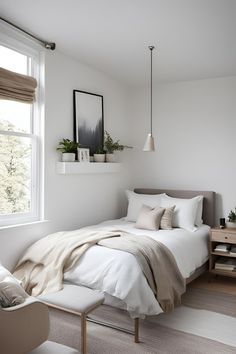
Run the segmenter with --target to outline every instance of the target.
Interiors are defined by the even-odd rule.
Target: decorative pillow
[[[201,226],[203,223],[202,215],[203,213],[203,198],[204,198],[203,196],[199,196],[199,200],[198,205],[196,218],[195,223],[196,226]]]
[[[11,307],[23,303],[28,296],[28,295],[21,286],[17,282],[13,282],[11,278],[9,280],[8,276],[4,281],[0,282],[0,306],[4,308]]]
[[[127,221],[129,221],[136,222],[138,218],[142,205],[144,204],[153,208],[158,207],[156,206],[161,206],[161,200],[163,195],[164,197],[164,194],[149,195],[143,194],[138,194],[132,191],[128,190],[127,189],[126,194],[126,195],[128,199],[128,206],[127,215],[125,219]]]
[[[165,209],[160,207],[152,208],[146,205],[142,205],[138,218],[137,223],[136,221],[135,227],[137,228],[149,230],[157,230],[159,229],[160,221]]]
[[[197,229],[195,226],[195,222],[197,214],[198,207],[201,196],[198,196],[191,199],[174,198],[167,196],[169,195],[165,195],[162,197],[161,206],[164,207],[169,207],[175,205],[175,207],[173,219],[173,227],[179,227],[185,229],[189,231],[196,231]]]
[[[29,296],[24,290],[21,286],[18,280],[15,278],[13,276],[9,271],[0,264],[0,306],[6,308],[4,307],[9,307],[17,305],[24,302],[27,297]]]
[[[172,224],[174,213],[175,206],[171,206],[173,207],[167,207],[164,211],[164,213],[161,219],[160,225],[160,229],[167,230],[171,230],[172,228]]]

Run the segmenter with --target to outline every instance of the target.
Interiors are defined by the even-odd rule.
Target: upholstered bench
[[[81,320],[81,353],[86,354],[86,323],[87,315],[90,313],[103,303],[104,299],[104,295],[98,292],[85,287],[69,284],[64,284],[64,288],[57,292],[51,293],[44,295],[38,297],[42,302],[50,307],[54,308],[80,316]]]

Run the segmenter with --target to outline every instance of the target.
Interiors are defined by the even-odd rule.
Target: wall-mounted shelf
[[[62,174],[102,174],[113,173],[117,173],[120,171],[121,167],[121,163],[98,163],[94,162],[90,163],[82,162],[57,162],[56,165],[56,169],[57,173]]]

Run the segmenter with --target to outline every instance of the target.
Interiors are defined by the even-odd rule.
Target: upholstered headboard
[[[168,195],[172,197],[179,198],[183,198],[187,199],[192,198],[196,196],[201,195],[204,197],[203,202],[203,220],[204,224],[206,224],[210,226],[215,226],[215,192],[211,191],[202,191],[180,190],[158,189],[139,188],[135,188],[134,191],[135,192],[139,194],[156,194],[165,193]]]

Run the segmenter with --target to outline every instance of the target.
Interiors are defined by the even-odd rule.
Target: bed
[[[80,259],[78,263],[74,267],[64,274],[64,281],[75,284],[86,286],[105,293],[105,303],[109,305],[127,310],[133,318],[160,314],[162,310],[158,303],[141,270],[134,256],[126,252],[95,245],[90,248]],[[205,270],[205,266],[208,259],[208,240],[209,228],[214,225],[214,207],[215,193],[208,191],[191,191],[148,189],[135,189],[134,192],[138,194],[152,195],[165,193],[174,198],[184,198],[189,199],[201,195],[204,197],[203,202],[203,223],[194,233],[180,228],[176,228],[172,230],[167,230],[151,231],[138,229],[134,227],[135,223],[130,221],[126,221],[125,218],[107,221],[97,225],[88,227],[93,229],[121,230],[138,235],[146,235],[163,243],[173,254],[182,275],[186,280],[187,283],[195,278]]]
[[[151,289],[134,255],[127,252],[100,246],[100,240],[98,244],[93,244],[72,267],[68,267],[68,271],[64,273],[64,282],[86,286],[95,290],[102,291],[105,295],[105,304],[111,305],[103,308],[113,311],[112,307],[120,308],[129,312],[131,318],[134,318],[134,331],[112,324],[113,321],[105,322],[96,317],[87,320],[134,335],[135,341],[138,341],[139,319],[149,315],[158,315],[162,310]],[[56,236],[60,246],[60,237],[63,236],[66,249],[68,244],[68,237],[70,233],[75,234],[76,240],[81,231],[89,234],[107,234],[109,230],[121,230],[132,234],[136,244],[136,236],[145,235],[145,242],[152,244],[156,250],[155,240],[160,241],[168,251],[176,264],[183,284],[190,282],[202,273],[206,268],[206,263],[208,259],[208,240],[209,228],[214,225],[215,193],[208,191],[193,191],[146,189],[135,189],[132,193],[147,199],[151,195],[155,200],[151,207],[155,207],[158,195],[165,193],[172,198],[181,198],[191,204],[191,200],[202,196],[201,223],[198,227],[190,231],[186,228],[180,227],[169,230],[151,231],[134,228],[135,223],[128,218],[129,213],[130,201],[129,202],[127,218],[107,221],[100,224],[69,232],[60,233]],[[77,316],[62,310],[50,308],[51,329],[50,338],[63,344],[73,343],[76,347]],[[174,281],[176,273],[166,272],[161,263],[159,264],[165,275],[171,274]],[[49,248],[46,240],[47,254],[54,250]],[[44,252],[38,252],[37,257],[44,257]],[[159,270],[160,277],[166,282],[166,279]],[[30,257],[32,257],[31,246],[28,250]],[[65,334],[65,329],[69,327],[70,331]],[[165,266],[165,258],[162,259]],[[53,247],[57,245],[53,243]]]

